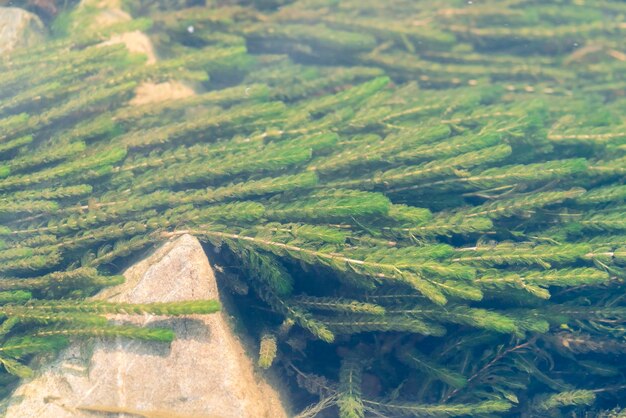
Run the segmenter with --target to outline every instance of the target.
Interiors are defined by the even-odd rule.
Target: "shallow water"
[[[49,43],[14,52],[0,60],[0,213],[5,244],[0,253],[5,322],[0,326],[3,349],[33,337],[38,347],[1,356],[8,394],[32,354],[64,345],[58,335],[85,333],[85,317],[60,317],[75,308],[61,307],[45,322],[25,312],[41,313],[34,299],[86,298],[108,284],[116,284],[123,269],[159,242],[187,231],[202,240],[217,271],[221,290],[233,298],[239,330],[257,342],[259,367],[272,369],[286,385],[295,410],[315,405],[300,416],[388,416],[617,417],[623,414],[626,306],[622,299],[626,269],[626,44],[625,1],[388,1],[270,0],[241,2],[130,2],[124,6],[129,16],[106,28],[100,11],[68,5],[49,21]],[[132,44],[132,55],[120,44],[96,45],[111,39]],[[136,29],[145,34],[119,35]]]

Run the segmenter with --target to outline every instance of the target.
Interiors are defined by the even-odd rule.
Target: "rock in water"
[[[36,45],[44,40],[44,26],[40,19],[35,15],[25,10],[12,7],[0,7],[0,55],[19,47],[27,47]]]
[[[12,418],[39,417],[72,418],[79,417],[115,416],[155,418],[197,418],[264,417],[278,418],[287,416],[276,391],[264,380],[255,375],[251,359],[247,357],[242,343],[232,331],[225,312],[210,315],[194,315],[172,319],[158,316],[133,317],[115,314],[114,319],[120,321],[173,327],[177,337],[171,345],[127,339],[114,339],[75,343],[61,353],[58,359],[44,368],[38,377],[24,383],[15,391],[6,416]],[[148,257],[130,267],[125,273],[127,280],[124,284],[104,290],[97,297],[117,301],[140,303],[220,298],[213,271],[198,240],[190,235],[185,235],[167,243]]]
[[[118,0],[81,0],[78,8],[88,9],[96,12],[77,22],[95,30],[101,29],[111,25],[118,24],[132,20],[132,16],[122,9],[122,2]],[[136,96],[131,100],[130,105],[140,105],[184,98],[194,95],[195,91],[191,87],[180,81],[173,80],[160,83],[143,82],[137,87]],[[129,52],[142,54],[146,56],[146,65],[154,65],[157,61],[156,50],[151,40],[145,33],[136,30],[129,32],[115,34],[103,45],[124,44]]]

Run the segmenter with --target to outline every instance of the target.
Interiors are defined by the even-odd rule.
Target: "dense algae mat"
[[[311,413],[328,406],[342,417],[381,416],[523,416],[618,417],[625,396],[626,302],[622,300],[626,276],[626,57],[624,46],[626,3],[615,1],[484,1],[307,1],[281,7],[217,6],[159,13],[107,30],[54,40],[39,48],[16,52],[0,61],[0,214],[2,218],[0,360],[6,370],[0,377],[6,392],[16,378],[31,373],[24,363],[32,354],[61,347],[69,336],[112,335],[169,340],[168,331],[109,326],[99,314],[119,311],[184,313],[214,311],[215,303],[132,306],[82,301],[102,287],[120,282],[118,274],[130,257],[169,237],[190,232],[218,250],[225,276],[261,344],[259,365],[285,370],[285,377],[323,400]],[[204,85],[206,92],[186,99],[150,105],[127,106],[135,88],[143,80],[157,81],[185,79]],[[134,27],[149,30],[166,58],[150,67],[120,46],[94,47],[111,33]]]

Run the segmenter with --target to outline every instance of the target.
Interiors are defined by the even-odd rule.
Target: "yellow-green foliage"
[[[8,372],[24,377],[33,373],[24,366],[32,354],[57,349],[73,336],[122,336],[170,342],[172,331],[110,326],[103,315],[117,312],[167,314],[211,313],[219,308],[215,301],[136,305],[88,301],[101,287],[121,283],[120,271],[145,248],[187,232],[205,241],[211,257],[235,291],[242,322],[260,340],[259,367],[285,367],[285,377],[322,397],[313,410],[331,408],[342,416],[598,416],[625,406],[624,353],[626,306],[622,297],[626,275],[626,177],[624,3],[615,0],[538,2],[534,1],[299,0],[277,1],[208,2],[206,6],[159,11],[151,4],[135,5],[136,20],[100,30],[75,30],[92,9],[79,9],[57,19],[55,40],[0,58],[0,362]],[[134,106],[129,102],[141,82],[186,81],[198,88],[197,96]],[[113,33],[139,28],[153,37],[162,59],[152,66],[118,45],[97,46]]]
[[[276,336],[272,334],[267,333],[262,336],[260,343],[258,364],[261,368],[265,369],[270,368],[276,357],[277,353],[277,343]]]

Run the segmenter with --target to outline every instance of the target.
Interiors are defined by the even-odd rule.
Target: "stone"
[[[122,9],[121,1],[117,0],[82,0],[77,7],[77,11],[88,10],[89,12],[83,14],[79,13],[76,24],[82,28],[86,27],[95,30],[116,24],[127,22],[133,19],[131,15]],[[110,39],[101,45],[124,44],[129,51],[133,53],[139,53],[146,56],[146,63],[150,65],[156,63],[157,59],[156,53],[153,44],[147,35],[138,30],[113,35]]]
[[[160,83],[145,82],[138,86],[135,93],[135,96],[129,103],[134,106],[149,104],[181,99],[192,96],[196,94],[192,87],[189,86],[179,81],[173,80]]]
[[[128,51],[132,53],[138,53],[146,56],[146,64],[151,65],[155,64],[157,60],[156,53],[152,42],[146,34],[137,30],[120,34],[114,35],[107,41],[103,43],[103,45],[118,44],[124,44]]]
[[[134,98],[130,101],[130,105],[141,105],[179,99],[195,95],[195,91],[191,86],[176,80],[171,80],[166,82],[159,83],[143,82],[137,87]],[[101,28],[118,23],[128,22],[132,19],[130,15],[122,9],[122,2],[118,0],[82,0],[78,7],[97,11],[89,17],[89,21],[81,21],[81,24],[96,28]],[[131,52],[146,55],[146,65],[152,65],[156,63],[158,58],[154,45],[147,35],[139,31],[132,31],[114,35],[101,45],[122,44]]]
[[[112,317],[115,321],[154,326],[168,326],[174,329],[176,338],[171,345],[126,339],[97,339],[91,342],[74,342],[34,378],[16,389],[7,410],[7,418],[45,417],[66,418],[105,416],[158,418],[228,418],[232,417],[279,418],[288,416],[278,391],[259,375],[240,338],[234,334],[227,313],[171,318],[156,316],[137,316],[116,315]],[[106,289],[96,297],[116,301],[141,303],[220,298],[213,271],[198,240],[187,234],[165,244],[151,255],[125,270],[126,283]]]
[[[118,44],[123,44],[129,52],[141,54],[145,56],[147,65],[152,65],[156,63],[157,59],[155,50],[152,42],[146,34],[140,31],[137,30],[113,35],[110,39],[100,44],[104,46]]]
[[[45,39],[45,29],[43,24],[37,16],[23,9],[11,7],[0,7],[0,55],[4,54],[17,48],[28,47],[36,45]]]

